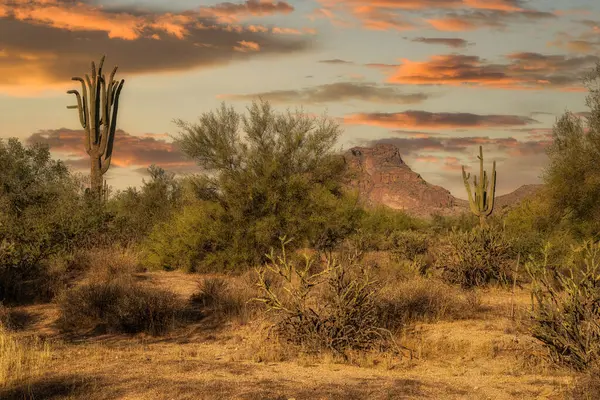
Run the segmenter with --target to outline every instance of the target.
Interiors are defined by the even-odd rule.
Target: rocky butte
[[[402,210],[412,215],[422,217],[429,217],[435,214],[446,215],[456,215],[469,210],[467,201],[455,197],[445,188],[427,182],[404,162],[397,146],[390,144],[378,144],[373,147],[353,147],[344,153],[344,158],[351,172],[351,187],[358,189],[360,197],[369,205],[384,205],[393,209]],[[516,204],[524,197],[536,192],[543,185],[526,185],[509,194],[497,197],[498,211]]]

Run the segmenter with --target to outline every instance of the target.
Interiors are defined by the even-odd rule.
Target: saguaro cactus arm
[[[80,122],[85,132],[85,148],[91,160],[92,188],[99,193],[102,189],[103,176],[109,169],[111,163],[117,119],[119,98],[124,82],[123,78],[119,81],[113,80],[118,68],[115,66],[109,77],[108,83],[102,71],[105,56],[102,57],[96,70],[96,65],[92,60],[91,67],[91,77],[85,73],[85,79],[80,77],[73,77],[72,80],[80,82],[82,87],[81,94],[76,90],[69,90],[67,94],[75,94],[78,105],[68,106],[69,109],[78,109]]]

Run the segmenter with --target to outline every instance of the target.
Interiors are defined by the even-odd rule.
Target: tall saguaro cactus
[[[483,168],[483,157],[482,146],[479,146],[480,174],[480,178],[478,183],[477,175],[473,177],[473,187],[475,192],[473,197],[469,181],[470,175],[465,172],[464,165],[462,168],[462,173],[464,184],[468,194],[468,198],[471,211],[476,215],[479,216],[481,227],[485,226],[487,217],[491,215],[494,207],[496,180],[496,161],[493,162],[493,166],[491,182],[491,188],[487,173]]]
[[[102,68],[105,56],[102,56],[97,72],[94,62],[91,63],[92,71],[91,80],[87,73],[84,79],[80,77],[73,77],[72,80],[80,82],[82,87],[81,95],[77,90],[69,90],[67,94],[75,94],[77,99],[77,105],[68,106],[69,109],[78,109],[80,122],[85,131],[85,149],[90,158],[91,166],[91,190],[96,197],[100,198],[103,188],[103,176],[108,170],[110,166],[116,127],[119,97],[124,82],[123,78],[119,81],[114,80],[114,76],[117,70],[117,66],[115,66],[107,82],[102,72]]]

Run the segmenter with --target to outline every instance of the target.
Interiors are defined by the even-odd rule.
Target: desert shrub
[[[418,229],[423,227],[425,223],[401,211],[394,210],[384,206],[365,209],[362,215],[357,233],[355,235],[360,242],[362,251],[369,251],[378,250],[382,251],[394,248],[395,244],[394,238],[397,233],[412,229]]]
[[[570,400],[594,400],[600,398],[600,367],[597,366],[590,369],[590,371],[577,379],[574,386],[568,394],[567,399]]]
[[[140,188],[130,188],[117,192],[114,198],[110,200],[108,207],[114,214],[114,229],[118,234],[119,243],[138,243],[158,224],[166,221],[183,205],[184,189],[182,181],[174,177],[176,176],[155,165],[151,165],[147,170],[150,176],[149,180],[143,180]]]
[[[377,306],[379,318],[385,328],[396,332],[408,324],[416,322],[433,322],[443,319],[457,319],[468,318],[474,310],[466,295],[456,288],[438,280],[418,277],[386,285],[382,290],[377,299]]]
[[[454,229],[461,231],[470,231],[479,225],[479,218],[470,212],[464,212],[456,216],[445,216],[438,214],[434,214],[429,222],[428,229],[437,234],[447,234]]]
[[[236,243],[229,233],[228,223],[232,223],[220,205],[208,202],[196,202],[182,208],[172,219],[155,227],[144,244],[145,260],[150,267],[168,270],[182,269],[188,271],[206,272],[212,270],[226,270],[235,268],[236,262],[244,258],[245,254],[239,254],[237,259],[228,252],[237,249]]]
[[[303,265],[289,260],[286,254],[287,241],[283,240],[281,254],[277,257],[272,251],[269,257],[270,262],[258,271],[258,285],[262,295],[257,299],[264,302],[268,309],[276,314],[275,330],[279,337],[292,344],[299,346],[305,351],[310,353],[328,350],[338,355],[346,357],[348,350],[367,350],[378,346],[391,348],[395,346],[391,333],[380,326],[375,299],[378,289],[376,283],[372,281],[367,271],[363,269],[356,271],[357,267],[349,257],[345,265],[329,255],[325,264],[319,267],[307,256]]]
[[[256,291],[251,287],[234,287],[227,279],[220,277],[208,277],[199,281],[198,286],[198,290],[191,296],[191,302],[195,305],[199,306],[204,314],[209,317],[213,317],[219,319],[237,319],[243,322],[247,321],[250,315],[256,308],[256,303],[251,301],[256,295]]]
[[[51,351],[48,343],[39,339],[37,336],[23,337],[24,336],[17,337],[15,334],[11,333],[0,322],[0,396],[2,390],[18,383],[26,383],[33,378],[44,373],[51,359]]]
[[[392,244],[392,253],[397,259],[413,260],[418,256],[425,255],[429,248],[429,238],[426,234],[419,232],[409,230],[407,231],[398,231],[393,234],[391,238]]]
[[[553,359],[557,363],[567,365],[578,370],[584,370],[600,361],[600,243],[588,242],[579,247],[573,247],[572,257],[565,271],[550,264],[548,260],[548,245],[544,250],[544,257],[541,262],[533,260],[526,264],[527,270],[531,277],[533,285],[532,292],[536,301],[536,308],[533,315],[534,323],[532,330],[532,335],[547,346]]]
[[[182,318],[185,306],[181,300],[172,292],[142,286],[131,279],[122,276],[114,279],[90,282],[72,288],[62,293],[57,300],[60,311],[60,326],[64,332],[77,332],[95,330],[100,331],[130,333],[144,332],[153,335],[163,334],[174,328],[178,320]]]
[[[76,249],[104,242],[106,235],[101,228],[108,218],[99,206],[90,202],[84,195],[83,179],[70,173],[63,162],[52,160],[47,146],[37,145],[25,146],[15,139],[10,139],[6,142],[0,141],[0,301],[13,302],[24,302],[50,299],[56,292],[56,288],[52,286],[55,281],[52,276],[51,269],[52,258],[66,255]]]
[[[510,241],[501,230],[490,227],[478,228],[465,232],[454,230],[435,248],[435,267],[440,270],[444,279],[448,282],[467,288],[485,285],[489,283],[507,284],[512,276],[512,260],[515,255]]]
[[[559,231],[557,221],[552,220],[552,214],[545,190],[543,189],[536,193],[536,194],[521,201],[519,205],[511,209],[504,218],[504,225],[506,234],[513,239],[515,249],[519,254],[526,259],[531,255],[536,254],[548,238]]]
[[[24,146],[16,139],[10,139],[6,142],[0,141],[0,301],[13,302],[28,301],[47,298],[50,294],[45,284],[47,280],[48,257],[74,244],[78,231],[73,219],[78,203],[78,183],[69,173],[63,163],[52,160],[48,148],[40,145]]]

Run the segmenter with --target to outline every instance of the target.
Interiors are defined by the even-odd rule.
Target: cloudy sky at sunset
[[[224,101],[242,111],[259,94],[279,109],[302,107],[307,113],[326,114],[339,120],[344,130],[338,146],[345,148],[382,142],[397,144],[405,161],[428,181],[446,187],[457,197],[465,198],[459,165],[473,165],[479,144],[484,146],[484,157],[497,160],[498,195],[509,192],[524,184],[537,183],[547,160],[545,151],[554,119],[565,111],[586,112],[581,76],[592,69],[600,56],[600,2],[596,0],[234,0],[223,2],[212,0],[0,0],[0,138],[16,137],[27,143],[48,143],[54,156],[66,160],[75,170],[88,170],[82,131],[76,112],[65,107],[75,104],[75,97],[65,91],[81,87],[70,79],[90,72],[90,62],[106,54],[105,68],[110,72],[115,64],[120,66],[116,77],[126,79],[120,101],[118,129],[111,169],[106,176],[110,185],[118,189],[140,184],[145,168],[154,163],[177,173],[198,171],[172,144],[168,134],[177,134],[174,118],[192,122]]]

